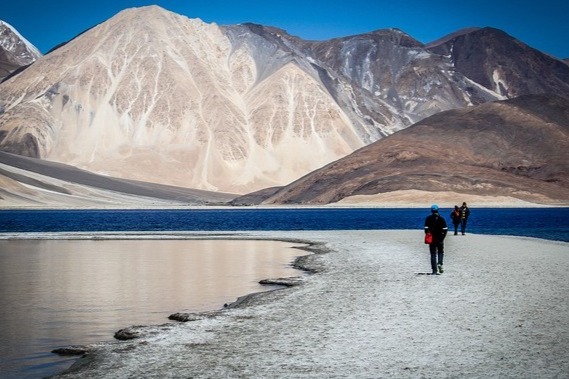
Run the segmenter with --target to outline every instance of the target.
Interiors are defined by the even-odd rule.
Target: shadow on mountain
[[[116,178],[99,175],[64,164],[16,155],[0,151],[0,181],[3,185],[0,191],[0,202],[20,205],[53,206],[63,205],[74,206],[112,206],[116,207],[125,206],[176,206],[225,204],[233,199],[236,195],[164,185],[139,181]]]

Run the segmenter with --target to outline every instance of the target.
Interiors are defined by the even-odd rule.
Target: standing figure
[[[444,240],[448,231],[447,223],[443,217],[439,215],[439,206],[435,204],[431,206],[431,215],[426,217],[424,231],[432,234],[432,241],[429,245],[429,247],[431,258],[432,275],[439,275],[444,272],[443,266],[444,250]]]
[[[470,214],[470,210],[467,205],[464,201],[460,209],[460,215],[461,231],[462,235],[465,235],[465,232],[468,218]]]
[[[454,228],[454,235],[457,235],[458,233],[458,227],[461,222],[461,215],[460,208],[456,205],[455,205],[453,210],[450,215]]]

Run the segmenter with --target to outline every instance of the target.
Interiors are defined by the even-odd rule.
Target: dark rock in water
[[[140,337],[140,330],[136,327],[130,327],[122,329],[121,329],[114,334],[114,338],[120,340],[128,340],[135,339]]]
[[[83,355],[88,353],[88,351],[86,347],[82,346],[70,346],[68,347],[60,348],[52,350],[51,352],[62,356],[70,356]]]
[[[169,316],[168,319],[182,322],[195,321],[200,319],[203,318],[194,313],[176,313]]]
[[[209,312],[191,313],[184,313],[180,312],[172,314],[167,318],[170,320],[184,322],[192,321],[196,321],[207,318],[211,318],[215,317],[219,315],[219,311],[207,311]]]
[[[290,287],[296,286],[302,284],[302,279],[299,277],[289,277],[289,278],[267,279],[266,279],[259,281],[260,284],[265,285],[280,285]]]

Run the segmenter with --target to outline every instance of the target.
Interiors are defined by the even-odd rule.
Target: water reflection
[[[49,353],[55,347],[109,340],[116,330],[130,325],[165,323],[169,314],[180,311],[201,311],[217,309],[245,294],[267,289],[257,284],[260,279],[300,275],[289,264],[302,252],[289,248],[291,244],[272,241],[185,240],[0,240],[0,341],[0,371],[3,377],[39,377],[56,372],[70,363]]]

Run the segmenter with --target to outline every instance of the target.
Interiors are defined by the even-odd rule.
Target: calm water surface
[[[306,254],[286,243],[271,241],[169,240],[0,240],[0,367],[0,378],[38,378],[57,373],[70,365],[75,358],[61,358],[50,352],[53,348],[111,340],[115,331],[128,326],[166,323],[170,314],[181,311],[195,312],[220,309],[223,305],[245,294],[270,289],[257,283],[262,279],[302,275],[290,266],[295,257]]]

